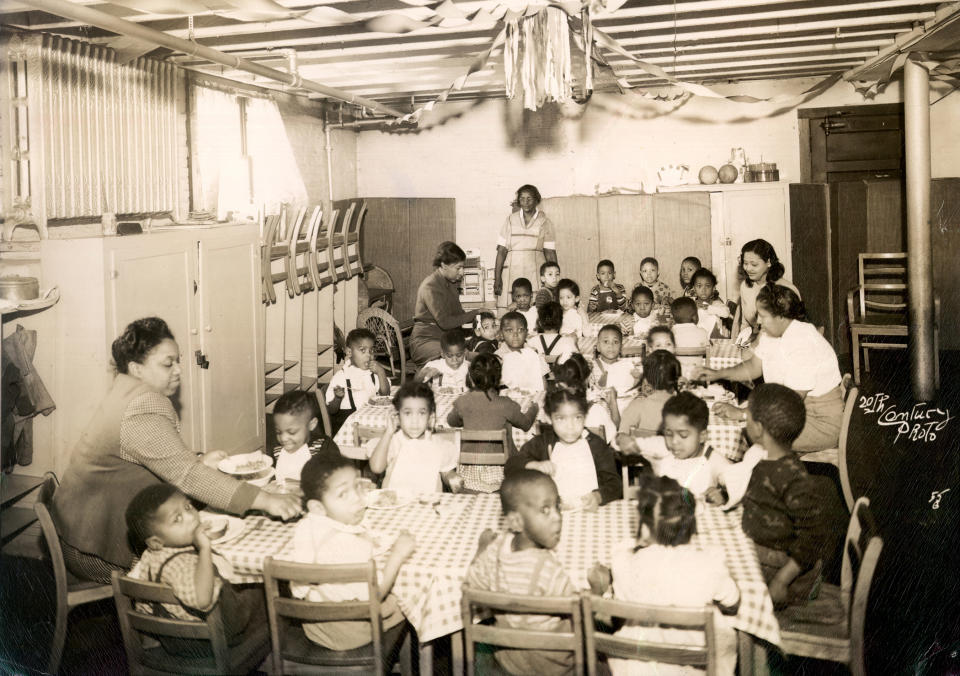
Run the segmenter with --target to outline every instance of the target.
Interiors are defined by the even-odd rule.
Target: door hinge
[[[209,362],[206,357],[201,350],[196,350],[195,353],[196,364],[203,369],[209,369]]]

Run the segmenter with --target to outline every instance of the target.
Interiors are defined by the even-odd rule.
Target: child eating
[[[594,286],[591,290],[587,308],[589,312],[617,311],[625,309],[627,303],[624,286],[615,282],[616,276],[614,265],[612,261],[605,259],[598,262],[596,276],[599,284]]]
[[[564,335],[571,335],[577,338],[582,337],[584,321],[579,309],[579,286],[571,279],[562,279],[558,284],[557,291],[558,301],[563,311],[563,319],[560,333]]]
[[[390,395],[390,383],[384,368],[374,358],[375,337],[368,329],[358,328],[350,331],[346,338],[346,358],[343,368],[332,376],[326,394],[326,404],[331,417],[332,433],[335,434],[349,415],[366,404],[373,395]]]
[[[540,310],[537,328],[539,334],[529,338],[527,344],[531,348],[545,357],[552,355],[556,357],[557,363],[562,363],[579,349],[574,338],[560,333],[563,319],[563,311],[559,303],[552,302],[547,304]]]
[[[265,622],[264,593],[259,589],[235,590],[226,579],[232,574],[232,567],[223,557],[213,552],[208,526],[203,523],[189,498],[171,484],[159,483],[144,488],[133,497],[124,514],[130,539],[140,558],[128,575],[132,578],[165,584],[172,588],[179,604],[159,603],[137,603],[138,610],[165,618],[200,622],[216,603],[220,603],[225,635],[230,646],[240,642],[248,622]],[[169,654],[195,657],[210,651],[198,639],[160,637],[161,645]]]
[[[629,404],[629,399],[637,394],[634,390],[639,380],[639,374],[632,359],[621,359],[622,335],[619,326],[611,323],[602,327],[598,333],[597,342],[597,355],[593,363],[593,372],[592,379],[598,388],[613,388],[616,392],[618,399],[618,408],[622,411]]]
[[[681,371],[680,364],[674,355],[664,350],[654,350],[643,359],[643,379],[645,388],[649,390],[649,394],[635,399],[622,411],[617,442],[620,450],[628,454],[639,453],[634,438],[657,435],[662,421],[662,409],[668,399],[676,393]]]
[[[390,427],[379,441],[369,460],[369,468],[374,474],[386,473],[383,483],[383,488],[416,495],[441,492],[445,483],[453,493],[462,490],[462,480],[456,473],[458,452],[453,444],[434,438],[431,432],[435,414],[435,401],[433,392],[426,384],[413,381],[402,385],[394,397],[394,405],[398,415],[394,426]]]
[[[508,312],[501,320],[501,331],[505,340],[496,354],[503,360],[503,385],[508,388],[535,391],[545,391],[545,376],[550,370],[541,355],[526,345],[527,337],[526,318],[518,312]]]
[[[465,361],[466,351],[466,343],[463,329],[455,328],[443,333],[440,341],[442,358],[428,361],[415,376],[414,380],[418,382],[430,382],[435,389],[441,388],[451,388],[457,390],[466,390],[466,378],[469,364]]]
[[[448,424],[452,427],[462,427],[466,430],[496,430],[513,425],[527,432],[536,420],[539,409],[536,403],[530,401],[523,410],[516,401],[499,394],[502,370],[499,358],[489,354],[481,354],[476,357],[470,365],[468,382],[471,390],[457,399],[447,417]],[[503,467],[498,465],[461,465],[457,472],[463,477],[466,488],[482,492],[496,492],[503,479]],[[498,447],[484,442],[463,442],[463,447],[472,452],[500,451]],[[507,454],[512,455],[515,451],[512,434],[508,434]]]
[[[631,297],[631,304],[632,314],[625,317],[621,320],[621,327],[624,334],[645,338],[655,325],[655,318],[652,314],[654,303],[654,294],[647,286],[639,285],[633,291]]]
[[[805,425],[805,408],[801,396],[784,385],[765,383],[753,389],[748,401],[746,430],[748,437],[766,451],[766,459],[758,462],[754,468],[743,501],[742,527],[745,533],[754,541],[763,574],[776,607],[803,603],[814,596],[822,570],[834,566],[844,533],[845,511],[831,482],[824,477],[812,477],[790,447]]]
[[[506,532],[498,534],[486,529],[480,536],[478,551],[467,572],[466,584],[477,589],[518,594],[544,596],[568,596],[574,593],[573,584],[552,551],[561,539],[562,517],[557,487],[550,477],[538,471],[519,469],[507,475],[501,488],[500,495]],[[519,675],[534,674],[549,675],[570,674],[574,668],[573,654],[559,651],[507,649],[498,649],[494,658],[507,673]],[[498,614],[494,619],[498,625],[542,631],[572,631],[570,621],[547,615]]]
[[[319,424],[317,412],[317,400],[312,394],[299,390],[293,390],[282,395],[274,405],[273,420],[276,438],[279,444],[273,451],[275,462],[276,480],[281,483],[288,481],[299,481],[302,468],[312,456],[322,453],[331,453],[339,456],[339,449],[332,439],[324,435],[314,441],[310,440]]]
[[[582,392],[570,392],[561,387],[547,394],[545,405],[552,426],[525,444],[516,455],[508,459],[505,469],[506,476],[520,469],[535,469],[553,477],[566,509],[582,508],[590,510],[622,497],[622,487],[613,451],[601,438],[585,429],[587,402]]]
[[[497,337],[498,331],[496,317],[491,312],[483,311],[476,316],[474,327],[474,334],[467,341],[466,346],[469,351],[478,354],[491,354],[497,351],[498,345]]]
[[[691,538],[696,532],[695,503],[673,478],[644,475],[641,479],[638,495],[639,525],[637,537],[613,547],[611,570],[598,563],[587,574],[593,594],[602,595],[612,584],[614,599],[656,606],[699,608],[709,605],[714,606],[715,644],[717,648],[716,674],[733,676],[737,658],[736,632],[729,617],[737,614],[741,593],[726,567],[723,549],[691,544]],[[643,641],[703,647],[703,632],[662,626],[650,626],[629,622],[616,631],[616,636]],[[649,674],[703,673],[692,668],[677,668],[672,665],[615,658],[608,659],[612,675]]]
[[[540,271],[541,287],[536,294],[535,305],[538,310],[544,305],[549,302],[558,300],[557,293],[557,289],[560,279],[560,267],[556,262],[547,261],[540,266]]]
[[[518,312],[526,318],[528,327],[536,327],[538,318],[538,306],[532,305],[533,296],[532,283],[527,279],[522,277],[513,281],[511,289],[511,293],[512,303],[508,310]]]
[[[650,257],[646,257],[642,259],[640,268],[641,280],[640,284],[650,289],[654,296],[654,303],[658,306],[668,306],[674,297],[668,285],[659,279],[659,264],[656,258]]]
[[[730,309],[720,299],[716,291],[717,280],[715,276],[709,269],[701,268],[692,275],[693,297],[697,305],[698,311],[698,326],[704,330],[710,338],[728,337],[729,333],[721,320],[727,320],[730,316]]]
[[[365,493],[360,487],[360,474],[349,458],[316,456],[307,462],[301,476],[301,485],[306,503],[307,513],[294,529],[292,561],[309,564],[355,564],[369,562],[375,556],[375,537],[361,525],[367,506]],[[378,573],[378,588],[380,595],[382,624],[385,631],[402,622],[404,618],[391,591],[400,568],[416,548],[415,538],[404,530],[391,546],[384,566]],[[370,622],[339,620],[301,624],[303,632],[310,641],[330,649],[340,651],[353,650],[372,643]],[[294,597],[317,602],[356,600],[369,601],[366,583],[331,584],[305,584],[291,583],[291,593]]]

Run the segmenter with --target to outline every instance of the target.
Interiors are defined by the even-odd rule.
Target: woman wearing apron
[[[555,247],[555,233],[553,223],[537,208],[542,199],[536,187],[528,184],[521,187],[517,192],[514,204],[518,208],[506,219],[497,242],[497,253],[495,267],[494,294],[498,297],[498,309],[506,309],[511,303],[510,293],[513,280],[523,277],[529,280],[535,294],[540,284],[539,266],[546,261],[557,262]],[[507,267],[507,285],[503,284],[503,267]]]

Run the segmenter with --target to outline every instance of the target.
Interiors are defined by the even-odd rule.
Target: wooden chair
[[[272,674],[283,674],[284,660],[311,666],[310,673],[374,673],[379,676],[390,671],[394,656],[399,648],[401,662],[401,673],[408,676],[412,673],[408,625],[405,621],[385,631],[382,624],[380,597],[375,562],[341,565],[321,565],[286,562],[267,557],[264,566],[264,579],[272,652]],[[305,635],[301,622],[343,621],[343,619],[370,622],[372,642],[355,650],[339,651],[328,649],[313,642]],[[322,602],[291,598],[280,594],[280,582],[304,584],[340,584],[361,583],[367,585],[368,599],[334,602]]]
[[[644,605],[636,603],[605,599],[591,594],[584,594],[582,599],[585,633],[587,667],[589,676],[595,676],[598,672],[598,653],[618,658],[704,668],[708,676],[716,675],[717,649],[715,639],[713,607],[697,608],[680,608]],[[705,638],[704,646],[694,646],[666,643],[657,643],[631,638],[620,637],[597,630],[596,621],[598,616],[612,618],[616,625],[618,620],[642,623],[646,625],[667,625],[671,627],[703,631]],[[655,673],[655,667],[651,666],[651,673]]]
[[[368,302],[370,307],[379,307],[389,313],[392,312],[392,303],[395,286],[391,276],[386,270],[379,266],[374,265],[364,273],[368,290]]]
[[[70,611],[77,606],[110,598],[113,592],[110,585],[78,580],[66,570],[62,550],[56,528],[49,511],[58,485],[57,477],[52,472],[46,472],[33,509],[39,522],[53,570],[55,586],[56,613],[50,653],[45,670],[50,674],[57,674],[62,657],[67,633],[67,622]]]
[[[502,428],[493,430],[472,430],[460,429],[454,430],[456,446],[459,450],[459,464],[466,465],[505,465],[513,447],[511,436],[506,426]],[[489,444],[501,444],[501,452],[478,451],[464,450],[462,443],[485,442]]]
[[[377,427],[364,425],[356,424],[353,431],[353,437],[354,445],[358,447],[362,446],[363,443],[371,439],[377,439],[381,437],[385,434],[385,429],[381,427]]]
[[[853,385],[853,376],[848,373],[843,376],[842,383],[844,403],[844,410],[841,425],[838,448],[827,449],[803,454],[798,457],[805,462],[818,462],[832,464],[839,468],[841,460],[841,451],[845,456],[845,450],[850,421],[855,404],[858,391]],[[846,499],[848,511],[853,505],[852,499]]]
[[[315,275],[310,264],[311,235],[316,221],[322,216],[322,207],[316,206],[311,209],[301,208],[298,213],[288,237],[287,268],[293,276],[292,288],[296,295],[315,289]]]
[[[330,236],[331,244],[331,263],[334,276],[337,281],[343,281],[351,278],[353,273],[347,261],[347,236],[349,224],[352,219],[357,203],[351,202],[344,213],[339,225],[335,220],[331,222]]]
[[[906,253],[892,254],[858,254],[859,285],[847,293],[848,322],[851,335],[855,383],[860,385],[860,350],[863,349],[864,371],[870,373],[869,350],[908,349],[908,288],[906,282]],[[938,357],[935,364],[935,382],[938,389],[940,385],[939,364],[939,346],[940,304],[939,297],[934,297],[934,350]]]
[[[343,222],[343,230],[346,265],[350,268],[351,276],[364,276],[364,267],[361,258],[360,245],[361,231],[364,223],[367,211],[366,201],[358,201],[359,207],[356,211],[356,215],[352,220]]]
[[[584,674],[584,634],[579,597],[547,597],[523,595],[477,590],[464,583],[462,597],[462,620],[464,628],[465,656],[468,676],[474,676],[476,668],[475,661],[476,657],[475,644],[480,643],[508,648],[565,651],[574,653],[575,674]],[[516,614],[542,614],[569,617],[572,624],[572,631],[542,631],[497,625],[475,623],[476,611],[480,610]]]
[[[280,222],[280,215],[268,215],[265,219],[260,249],[261,262],[262,302],[267,303],[277,302],[272,277],[272,270],[273,250]]]
[[[843,497],[847,507],[852,513],[854,508],[855,500],[849,472],[848,445],[850,421],[858,399],[859,391],[858,387],[852,387],[848,392],[844,410],[839,442],[838,457],[838,467]]]
[[[357,326],[366,328],[372,332],[376,338],[375,353],[379,356],[386,356],[389,361],[391,376],[395,378],[399,377],[399,385],[403,384],[408,374],[408,363],[402,334],[399,324],[395,318],[387,312],[379,308],[366,308],[359,313],[357,319]],[[409,366],[415,373],[415,366],[411,361]]]
[[[315,270],[317,289],[321,289],[335,282],[331,244],[329,233],[332,226],[336,221],[338,210],[334,209],[320,216],[310,237],[311,269]]]
[[[257,668],[271,651],[268,629],[259,622],[251,621],[238,644],[228,647],[220,603],[216,604],[202,622],[166,618],[140,611],[135,607],[138,602],[180,604],[169,585],[132,579],[114,571],[112,575],[112,587],[130,673],[135,675],[144,674],[201,674],[205,675],[226,674],[245,674]],[[209,641],[211,656],[180,656],[170,654],[152,638],[157,636]],[[145,637],[151,639],[148,643],[143,642]]]
[[[777,613],[781,636],[781,648],[785,654],[831,661],[847,665],[853,676],[866,676],[864,657],[864,632],[870,588],[883,545],[870,510],[868,497],[861,497],[855,502],[846,536],[841,575],[841,587],[823,584],[819,598],[800,608],[790,608]],[[832,615],[840,617],[835,623],[825,623],[823,619]]]

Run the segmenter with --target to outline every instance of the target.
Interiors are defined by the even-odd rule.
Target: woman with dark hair
[[[740,310],[741,322],[739,327],[734,327],[735,332],[744,329],[748,324],[754,334],[758,333],[756,300],[761,288],[769,282],[791,289],[800,298],[800,292],[791,282],[783,277],[785,269],[772,245],[763,238],[749,241],[743,245],[739,261],[740,289]]]
[[[441,356],[440,338],[445,331],[472,323],[481,310],[464,311],[459,299],[459,284],[463,276],[463,268],[466,256],[463,250],[454,242],[444,241],[438,247],[433,262],[435,271],[421,282],[417,292],[414,314],[414,324],[409,343],[411,358],[419,367]]]
[[[540,279],[540,265],[545,262],[557,262],[554,225],[538,207],[542,199],[536,186],[527,184],[518,189],[512,206],[514,210],[503,224],[498,238],[495,268],[494,293],[498,298],[498,307],[505,308],[511,304],[510,292],[513,280],[527,278],[536,289]],[[503,284],[503,267],[507,268],[507,285]]]
[[[806,318],[804,306],[798,295],[790,288],[769,282],[759,290],[756,302],[761,335],[752,357],[734,367],[722,369],[700,368],[694,375],[694,379],[751,381],[762,376],[765,382],[781,384],[795,390],[804,400],[806,422],[800,435],[793,444],[793,450],[804,453],[837,447],[843,411],[842,380],[836,355],[832,347]],[[746,410],[727,404],[715,404],[714,411],[730,418],[746,420]]]
[[[226,454],[217,450],[201,456],[186,448],[179,434],[179,419],[169,399],[180,387],[180,350],[164,320],[154,317],[133,321],[111,346],[118,374],[73,452],[69,466],[55,495],[51,512],[60,537],[66,566],[76,577],[109,585],[111,570],[129,571],[133,559],[124,516],[128,503],[143,487],[160,482],[170,482],[184,493],[215,508],[238,514],[258,509],[286,519],[300,513],[299,499],[291,495],[272,495],[213,469]]]

